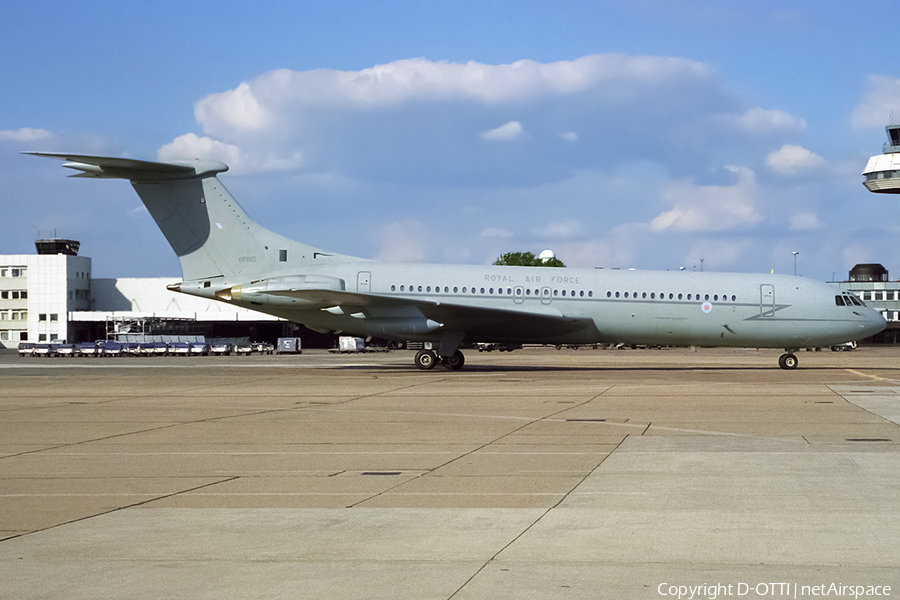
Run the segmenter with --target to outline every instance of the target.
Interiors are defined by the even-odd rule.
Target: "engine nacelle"
[[[303,294],[294,294],[298,292],[318,290],[336,291],[345,292],[345,280],[335,277],[320,275],[296,275],[268,278],[246,284],[238,285],[216,291],[216,298],[227,301],[242,301],[268,305],[298,307],[310,307],[320,305],[322,300],[304,297]]]
[[[423,317],[404,317],[400,318],[371,318],[361,319],[363,325],[371,335],[399,336],[406,335],[426,334],[437,330],[443,326],[440,323]]]

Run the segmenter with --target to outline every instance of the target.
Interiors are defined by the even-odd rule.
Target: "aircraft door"
[[[370,293],[371,273],[369,272],[358,272],[357,287],[357,292],[364,293]]]
[[[520,286],[514,288],[514,303],[520,304],[524,303],[525,296],[524,293],[524,288]]]
[[[547,287],[543,287],[541,290],[541,302],[544,304],[550,304],[552,301],[552,293],[551,288]]]
[[[775,313],[774,285],[769,284],[762,284],[760,287],[760,314],[764,317],[773,317]]]

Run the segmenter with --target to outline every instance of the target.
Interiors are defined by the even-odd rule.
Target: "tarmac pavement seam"
[[[384,490],[370,497],[348,506],[348,508],[353,508],[380,496],[386,494],[394,492],[403,486],[408,484],[415,479],[433,474],[441,469],[446,467],[469,456],[479,453],[482,450],[534,424],[542,421],[551,419],[558,415],[589,404],[610,388],[606,388],[591,398],[580,403],[575,403],[550,414],[527,420],[527,422],[516,428],[505,432],[495,439],[488,441],[470,451],[455,456],[444,463],[424,472],[414,479],[400,482],[395,486]]]

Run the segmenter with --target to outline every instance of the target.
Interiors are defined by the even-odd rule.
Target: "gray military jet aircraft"
[[[32,152],[28,153],[67,161],[63,166],[80,172],[72,177],[120,178],[129,180],[182,263],[183,281],[167,286],[170,290],[218,300],[301,323],[314,330],[402,341],[430,341],[437,349],[417,352],[415,365],[427,370],[439,363],[450,369],[460,369],[465,361],[459,347],[477,342],[553,344],[557,345],[611,343],[682,346],[784,348],[778,366],[792,370],[799,364],[794,352],[803,347],[829,346],[865,338],[885,329],[885,319],[855,296],[807,278],[778,275],[574,269],[499,266],[386,264],[325,251],[275,234],[252,221],[216,177],[229,168],[219,161],[197,160],[164,163],[82,155]]]

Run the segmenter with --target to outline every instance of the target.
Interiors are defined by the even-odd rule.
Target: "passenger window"
[[[677,300],[682,300],[682,296],[683,297],[681,293],[679,293],[677,297],[679,299]]]

